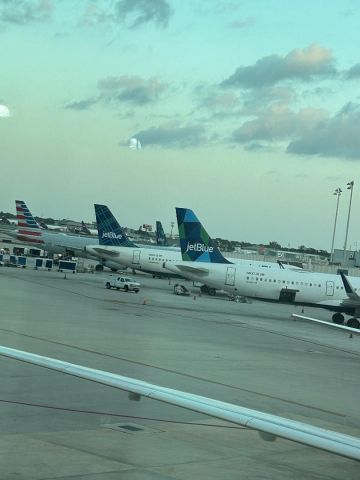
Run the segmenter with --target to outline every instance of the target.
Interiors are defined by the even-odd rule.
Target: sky
[[[354,181],[348,245],[360,249],[360,183],[360,90],[360,2],[353,0],[305,0],[300,3],[281,0],[197,0],[189,2],[177,0],[0,0],[0,165],[1,169],[0,210],[14,212],[16,199],[25,200],[34,215],[94,221],[93,203],[107,204],[122,225],[134,228],[160,219],[168,233],[175,218],[175,206],[194,209],[211,236],[256,243],[278,242],[285,247],[302,245],[330,250],[337,198],[333,193],[339,186],[343,191],[340,201],[335,247],[343,248],[350,195],[346,182]],[[131,138],[139,139],[142,149],[129,148]]]

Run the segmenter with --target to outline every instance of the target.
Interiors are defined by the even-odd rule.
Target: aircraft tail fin
[[[192,210],[184,208],[176,208],[176,212],[178,225],[182,258],[185,261],[217,263],[231,263],[225,258],[217,247],[214,241],[210,237]]]
[[[167,239],[164,231],[162,225],[161,221],[156,221],[156,241],[157,245],[166,246],[168,245]]]
[[[84,221],[81,221],[81,225],[79,230],[80,234],[87,235],[91,235],[91,233],[87,226],[86,225]]]
[[[120,246],[127,247],[138,248],[136,244],[130,240],[123,229],[119,224],[107,206],[94,204],[98,231],[99,243],[100,245],[115,246]]]
[[[33,243],[43,243],[40,238],[42,234],[41,228],[35,219],[32,215],[25,202],[20,200],[16,200],[16,208],[18,224],[18,231],[17,238],[20,240],[26,240],[27,242],[31,241]]]

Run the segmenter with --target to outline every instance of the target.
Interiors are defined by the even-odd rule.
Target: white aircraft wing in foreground
[[[93,381],[129,392],[129,399],[138,401],[142,396],[201,413],[259,431],[260,435],[264,440],[273,441],[279,437],[327,451],[341,456],[360,461],[360,439],[358,438],[269,414],[197,395],[192,394],[147,383],[139,380],[54,359],[6,347],[0,346],[0,355],[61,372],[66,374]]]
[[[360,335],[360,330],[356,328],[349,327],[347,326],[329,322],[301,315],[296,314],[292,314],[291,317],[295,319],[299,319],[308,321],[324,325],[328,327],[336,328],[350,333]]]

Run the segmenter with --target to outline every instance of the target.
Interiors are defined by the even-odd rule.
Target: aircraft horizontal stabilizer
[[[139,400],[143,396],[193,411],[201,413],[258,431],[262,439],[272,441],[279,437],[330,452],[341,456],[360,461],[360,439],[352,436],[324,429],[304,423],[287,419],[282,417],[197,395],[152,384],[131,378],[66,362],[59,360],[1,346],[0,347],[0,355],[8,357],[95,382],[129,392],[129,400]]]

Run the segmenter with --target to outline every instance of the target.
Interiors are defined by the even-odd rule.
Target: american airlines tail
[[[210,237],[192,210],[183,208],[176,208],[176,212],[180,239],[180,244],[183,261],[219,263],[223,263],[227,264],[231,263],[220,252],[215,243]]]
[[[167,239],[165,233],[163,229],[162,224],[160,221],[156,221],[156,241],[157,245],[166,246],[168,245]]]
[[[16,200],[16,208],[18,224],[18,228],[17,239],[31,243],[41,244],[45,242],[41,239],[42,233],[41,229],[39,225],[32,215],[30,211],[24,201]]]
[[[129,239],[123,229],[119,224],[107,206],[94,204],[98,231],[99,245],[108,246],[118,246],[125,247],[138,248],[136,244]]]

